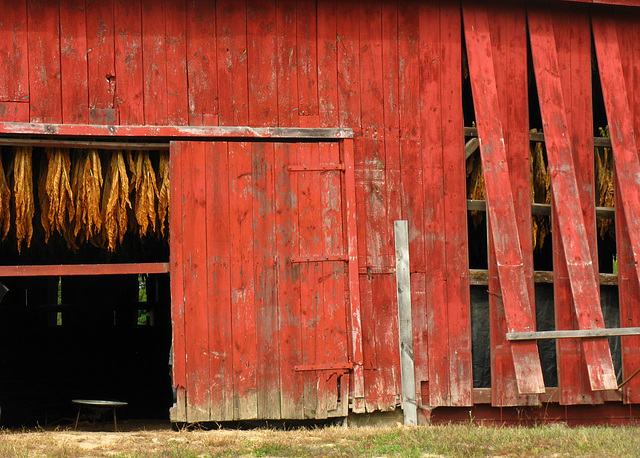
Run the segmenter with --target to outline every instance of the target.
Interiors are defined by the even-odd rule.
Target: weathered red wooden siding
[[[365,407],[369,410],[395,408],[400,396],[392,220],[409,219],[416,379],[422,404],[464,406],[473,404],[468,270],[462,99],[462,24],[460,3],[434,0],[412,1],[217,0],[153,1],[4,0],[0,29],[0,120],[79,124],[349,127],[354,130],[358,254],[362,315]],[[185,369],[185,362],[175,361],[176,381],[189,392],[221,418],[324,416],[336,399],[314,399],[313,375],[295,378],[289,370],[296,360],[329,361],[332,357],[321,334],[330,334],[330,327],[314,333],[294,324],[318,312],[330,322],[343,322],[345,310],[323,309],[325,301],[290,278],[283,279],[304,302],[285,295],[269,297],[268,283],[287,275],[269,264],[274,250],[301,256],[300,247],[330,253],[343,251],[342,240],[318,236],[329,228],[314,226],[314,220],[332,221],[340,211],[331,179],[292,175],[264,164],[284,164],[290,151],[281,145],[256,145],[238,142],[212,147],[199,146],[176,162],[185,175],[173,181],[172,193],[188,197],[183,209],[174,199],[172,219],[195,209],[207,193],[229,193],[234,199],[205,202],[206,211],[229,221],[228,227],[208,226],[200,242],[176,229],[171,238],[199,257],[191,259],[172,251],[173,272],[183,286],[173,297],[193,297],[208,303],[233,296],[234,308],[186,310],[180,300],[174,303],[178,345],[198,355],[197,343],[185,341],[185,332],[207,333],[209,340],[232,340],[239,346],[230,359],[202,358],[202,374],[223,374],[226,391],[206,391]],[[493,5],[488,9],[496,94],[501,106],[491,108],[502,123],[515,210],[527,205],[528,141],[526,53],[526,6]],[[589,27],[587,13],[559,12],[548,4],[539,13],[553,21],[569,143],[574,152],[580,198],[574,197],[585,226],[584,258],[594,257],[592,178],[589,52]],[[510,347],[503,338],[507,326],[502,303],[492,296],[494,406],[534,403],[536,398],[518,395]],[[599,402],[589,388],[579,343],[567,342],[559,345],[562,403]],[[617,213],[622,326],[640,324],[635,302],[639,289],[623,213]],[[639,73],[634,58],[640,19],[626,13],[618,21],[622,61],[635,126],[639,126],[640,91],[634,90]],[[532,297],[530,240],[525,236],[530,222],[528,211],[517,211],[512,226],[523,258],[522,292]],[[305,230],[298,244],[271,230],[284,224],[295,208],[279,191],[284,182],[308,201],[291,230]],[[557,298],[567,298],[557,310],[567,327],[575,324],[561,248],[556,236]],[[329,285],[344,266],[324,261],[299,267],[312,282],[326,281],[327,294],[342,285]],[[330,163],[338,158],[337,144],[307,145],[295,152],[297,161]],[[203,293],[191,284],[179,266],[195,263],[188,275],[207,276],[213,284],[228,286]],[[637,367],[638,338],[624,338],[625,374]],[[291,345],[281,346],[256,326],[256,319],[291,335]],[[231,320],[231,329],[195,329],[203,323],[190,321],[193,312],[203,320]],[[226,154],[227,166],[199,168],[189,162]],[[491,292],[500,290],[494,245],[491,250]],[[289,304],[288,321],[263,305],[270,301]],[[627,401],[639,402],[640,382],[633,381],[625,391]],[[304,403],[278,403],[277,386],[285,396],[303,396]],[[197,211],[173,228],[204,223]],[[214,260],[201,255],[198,243],[207,244],[218,254]],[[277,195],[276,200],[255,206],[256,193]],[[327,378],[325,392],[335,396],[336,377]],[[253,364],[257,354],[269,354],[266,367]],[[211,183],[229,174],[228,188]],[[355,342],[328,342],[341,351]],[[257,267],[265,273],[260,279],[246,273]],[[305,353],[295,344],[306,341]],[[312,206],[322,201],[324,211]]]

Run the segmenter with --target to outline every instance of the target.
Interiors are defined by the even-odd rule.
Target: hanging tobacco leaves
[[[103,234],[109,251],[115,251],[116,243],[121,244],[127,229],[128,219],[128,210],[131,209],[131,203],[129,199],[129,180],[122,151],[118,151],[111,154],[109,165],[104,185],[102,201]]]
[[[157,222],[156,200],[159,194],[156,182],[156,178],[149,155],[149,151],[128,151],[127,156],[127,160],[132,174],[131,181],[131,191],[133,194],[134,210],[135,218],[138,228],[138,232],[141,237],[155,231]]]
[[[33,234],[33,221],[35,210],[33,188],[32,155],[32,147],[17,147],[14,155],[13,172],[13,188],[16,237],[18,252],[21,252],[23,243],[26,242],[27,247],[30,247]]]

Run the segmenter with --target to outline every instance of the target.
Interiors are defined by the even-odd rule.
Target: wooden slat
[[[144,83],[143,101],[144,105],[144,123],[150,125],[166,125],[168,120],[167,95],[167,68],[165,63],[166,55],[166,42],[165,38],[166,28],[166,7],[164,1],[150,0],[142,0],[142,39]]]
[[[206,219],[206,149],[211,147],[209,143],[199,142],[189,142],[182,147],[183,200],[182,209],[184,230],[189,231],[189,235],[183,237],[184,287],[184,299],[186,354],[186,372],[187,422],[209,421],[211,417],[211,379],[209,353],[209,307],[212,292],[206,287],[208,276]]]
[[[640,324],[640,317],[637,311],[637,302],[638,282],[640,278],[640,237],[637,232],[640,228],[640,223],[636,218],[640,217],[640,190],[637,179],[640,173],[640,162],[637,151],[639,141],[635,135],[635,129],[640,123],[640,116],[635,105],[630,105],[630,99],[635,102],[636,94],[628,92],[632,87],[635,93],[635,81],[629,79],[632,75],[623,72],[620,40],[616,33],[616,23],[612,17],[592,17],[592,23],[598,66],[613,149],[616,178],[616,202],[618,211],[616,225],[619,258],[622,263],[620,291],[621,322],[628,326]],[[637,360],[639,338],[623,339],[623,374],[627,377],[639,367]],[[640,398],[640,380],[632,380],[624,389],[626,402],[637,402]],[[637,64],[636,51],[631,51],[625,58]]]
[[[237,138],[303,139],[312,139],[325,140],[353,138],[353,131],[349,128],[290,128],[231,126],[132,126],[78,125],[52,124],[9,122],[0,122],[0,134],[17,135],[46,135],[69,136],[120,137],[169,137],[173,140],[184,139],[218,139],[230,137]]]
[[[488,270],[478,269],[470,269],[470,283],[473,285],[487,285],[489,276]],[[554,283],[554,271],[534,271],[534,283]],[[617,285],[619,274],[599,273],[599,281],[600,285]]]
[[[640,327],[632,328],[607,328],[584,330],[563,330],[549,331],[525,332],[507,333],[507,339],[511,341],[524,340],[564,339],[602,337],[625,336],[635,336],[640,335]]]
[[[115,124],[117,121],[115,113],[115,88],[116,84],[115,63],[114,12],[113,0],[86,0],[86,41],[87,49],[91,51],[87,55],[87,71],[89,98],[90,124]]]
[[[119,275],[148,273],[152,274],[165,273],[169,272],[169,263],[132,263],[130,264],[104,264],[52,265],[30,265],[8,266],[0,266],[0,277],[50,276],[89,275]]]
[[[486,11],[464,7],[464,24],[471,83],[481,148],[481,153],[485,180],[489,221],[500,221],[500,229],[491,232],[500,282],[507,329],[511,332],[522,331],[533,331],[536,327],[534,312],[527,282],[511,187],[503,134],[499,101],[495,80],[488,17]],[[540,393],[544,391],[544,383],[536,343],[523,342],[511,345],[511,350],[519,393]]]
[[[230,252],[238,254],[232,257],[229,267],[231,275],[232,319],[233,360],[234,382],[234,419],[248,419],[257,418],[257,363],[254,264],[253,209],[254,196],[251,145],[247,143],[233,143],[229,142],[229,180],[230,196],[235,196],[230,201]]]
[[[165,0],[166,18],[164,38],[166,42],[165,49],[166,56],[164,62],[166,66],[166,75],[167,125],[189,125],[189,97],[187,63],[187,1]],[[209,93],[201,98],[204,100],[215,100],[215,93]],[[215,17],[205,16],[209,22],[215,22]],[[210,54],[211,61],[215,63],[215,54]],[[206,121],[203,115],[203,123],[210,124],[210,117]],[[203,10],[201,14],[206,14],[208,10]],[[211,79],[216,80],[211,74]]]
[[[338,69],[337,48],[336,44],[337,38],[337,0],[326,0],[317,3],[317,44],[318,104],[319,126],[330,127],[339,125],[338,104]]]
[[[277,301],[278,305],[280,338],[280,360],[281,414],[283,418],[304,418],[303,389],[304,391],[303,378],[294,372],[294,367],[303,360],[303,345],[301,319],[301,283],[305,280],[300,277],[301,266],[288,261],[299,253],[298,236],[298,175],[288,172],[288,164],[297,161],[297,144],[276,143],[274,154],[275,166],[274,175],[275,183],[276,235],[276,249],[278,253],[278,293]]]
[[[57,77],[60,73],[59,5],[56,1],[43,3],[35,0],[28,0],[28,38],[30,118],[30,122],[51,122],[58,123],[62,122],[62,97],[60,81]]]
[[[247,59],[247,20],[246,3],[233,0],[221,0],[216,2],[217,36],[217,46],[218,92],[225,95],[220,97],[218,103],[219,122],[221,126],[249,125],[248,104]]]
[[[451,405],[450,389],[449,340],[449,325],[446,307],[441,306],[448,303],[446,284],[446,242],[443,236],[444,230],[445,209],[443,205],[442,192],[444,188],[442,156],[442,104],[440,91],[433,88],[439,88],[441,84],[441,54],[439,10],[438,6],[422,4],[419,9],[420,90],[421,109],[420,122],[420,137],[425,140],[422,150],[423,160],[424,199],[425,205],[423,210],[424,218],[426,281],[425,287],[427,291],[426,313],[429,344],[429,406],[444,406]]]
[[[3,38],[0,42],[0,53],[3,57],[0,67],[0,71],[3,76],[0,80],[0,101],[19,102],[26,102],[29,98],[29,71],[27,29],[27,1],[20,1],[11,3],[4,8],[0,22],[0,34]]]
[[[89,123],[87,55],[87,27],[84,0],[60,0],[60,33],[61,57],[62,111],[63,123],[72,123],[85,124]]]
[[[514,208],[525,208],[531,204],[529,157],[530,153],[528,108],[527,54],[526,11],[522,6],[493,5],[486,10],[491,19],[489,26],[498,97],[501,102],[500,111],[512,193],[514,201]],[[488,254],[490,279],[489,284],[491,360],[491,382],[494,406],[537,405],[538,397],[534,395],[519,395],[516,376],[512,355],[511,344],[506,341],[507,323],[500,291],[500,282],[492,236],[490,237]],[[525,211],[515,213],[521,252],[523,257],[525,280],[530,299],[534,297],[533,268],[533,251],[531,233],[531,214]],[[502,230],[500,223],[489,220],[489,231]],[[535,307],[532,300],[531,307]]]
[[[186,353],[185,330],[184,283],[184,271],[183,252],[184,230],[182,215],[182,199],[175,196],[182,196],[183,188],[182,184],[183,154],[185,143],[181,142],[176,142],[171,144],[170,157],[170,175],[171,191],[169,195],[173,196],[170,202],[171,207],[170,220],[170,278],[171,300],[172,339],[173,361],[172,370],[173,386],[177,389],[179,397],[175,411],[172,415],[172,420],[179,421],[187,421],[185,394],[186,384]]]
[[[187,0],[187,7],[187,67],[188,79],[189,125],[205,125],[204,114],[218,115],[218,98],[217,57],[216,40],[211,38],[216,36],[216,3],[206,0]]]
[[[440,17],[440,48],[441,58],[442,146],[444,185],[443,191],[445,215],[444,226],[446,238],[447,300],[449,331],[450,399],[452,405],[468,406],[473,404],[472,395],[473,388],[470,295],[468,275],[469,265],[467,231],[466,190],[466,168],[463,156],[459,154],[464,148],[464,139],[458,134],[464,123],[462,104],[462,94],[460,89],[462,69],[462,42],[460,4],[453,2],[441,2]]]
[[[349,354],[351,361],[354,365],[353,374],[351,378],[352,385],[352,392],[351,396],[353,405],[352,410],[356,413],[362,413],[365,407],[364,402],[364,378],[362,332],[360,286],[360,281],[358,269],[359,263],[357,238],[355,176],[354,165],[354,149],[353,140],[346,140],[341,144],[342,150],[342,160],[345,165],[344,183],[345,195],[345,215],[347,248],[349,259],[348,265],[349,285],[349,313],[348,324],[349,340],[351,348]]]
[[[246,34],[247,38],[246,53],[248,72],[248,101],[249,125],[256,126],[277,126],[277,87],[276,22],[275,3],[269,0],[255,0],[247,3]]]
[[[583,12],[567,11],[559,11],[554,13],[553,19],[563,97],[565,102],[569,136],[573,156],[582,214],[584,219],[590,256],[595,272],[598,272],[597,241],[594,204],[594,148],[591,140],[593,133],[592,107],[591,56],[590,25],[588,15]],[[602,403],[601,393],[593,392],[590,388],[588,373],[584,360],[581,341],[564,339],[556,343],[560,403],[565,405]],[[553,201],[552,236],[554,275],[554,302],[555,324],[557,329],[576,329],[578,325],[574,305],[572,301],[571,290],[558,215],[558,207]]]
[[[407,221],[398,220],[394,222],[396,249],[396,274],[398,309],[400,363],[402,388],[402,406],[405,425],[417,425],[416,393],[414,367],[413,331],[412,322],[411,295],[411,284],[409,262],[408,226]]]
[[[567,127],[566,109],[559,74],[557,53],[552,21],[547,13],[531,9],[528,14],[532,54],[544,128],[547,140],[547,154],[552,182],[552,189],[560,231],[567,261],[567,268],[572,291],[572,295],[580,329],[590,329],[604,327],[597,276],[591,257],[589,242],[580,200],[571,144]],[[589,373],[591,390],[617,389],[617,383],[607,339],[588,339],[582,343]]]
[[[119,124],[126,125],[140,125],[144,123],[144,116],[143,95],[144,81],[143,69],[142,8],[140,2],[131,2],[127,0],[114,0],[115,34],[115,68],[117,77],[116,92],[116,102]]]
[[[296,52],[293,57],[297,62],[297,77],[298,99],[297,112],[300,126],[318,126],[318,76],[317,53],[317,42],[316,1],[297,1],[296,12]]]
[[[531,215],[551,215],[552,206],[551,204],[531,203]],[[595,207],[596,217],[598,219],[615,219],[615,207]],[[467,209],[474,211],[486,211],[486,201],[482,200],[477,200],[467,199]]]
[[[279,342],[277,290],[277,267],[274,260],[277,256],[274,198],[274,145],[267,143],[253,143],[252,149],[253,208],[254,270],[257,358],[257,397],[258,419],[276,419],[281,418]]]
[[[298,88],[296,46],[296,6],[297,0],[279,1],[276,10],[277,46],[278,119],[278,125],[290,127],[298,125]]]
[[[207,273],[207,283],[206,287],[209,292],[209,302],[216,305],[209,308],[208,324],[209,360],[211,393],[210,420],[221,421],[233,420],[234,395],[233,390],[233,361],[231,280],[229,268],[231,262],[230,241],[230,202],[228,166],[228,151],[226,141],[208,144],[205,151],[206,181],[206,207]]]
[[[0,102],[0,122],[4,121],[11,122],[29,122],[29,102]]]

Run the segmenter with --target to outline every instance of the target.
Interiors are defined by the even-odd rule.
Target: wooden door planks
[[[486,11],[479,8],[464,6],[464,25],[468,56],[470,76],[479,135],[486,190],[489,221],[500,222],[500,230],[495,229],[491,233],[499,277],[507,329],[535,330],[536,324],[530,293],[527,283],[518,226],[516,218],[501,120],[500,106],[496,84],[488,17]],[[529,342],[525,345],[511,345],[511,350],[519,393],[544,393],[544,383],[536,342]]]
[[[3,13],[0,19],[0,36],[7,38],[0,40],[0,55],[4,57],[0,63],[0,69],[2,76],[0,80],[0,102],[29,102],[29,76],[27,12],[27,2],[23,1],[13,2],[3,9]]]
[[[621,322],[622,326],[633,326],[640,322],[636,301],[632,299],[633,305],[629,304],[629,294],[637,290],[638,279],[640,279],[640,237],[638,236],[639,224],[636,218],[640,217],[640,189],[636,178],[640,175],[640,163],[637,152],[638,140],[635,135],[634,127],[638,127],[640,115],[634,105],[630,105],[630,100],[635,101],[637,96],[634,86],[630,78],[636,77],[637,70],[624,72],[623,61],[635,61],[636,57],[633,51],[623,56],[618,32],[625,36],[625,32],[618,31],[614,17],[592,17],[592,23],[598,66],[614,154],[614,161],[616,176],[616,191],[617,217],[622,215],[621,224],[616,218],[616,230],[618,242],[619,262],[623,263],[620,270],[623,280],[620,285]],[[623,342],[623,368],[625,377],[633,373],[638,366],[637,357],[638,353],[637,346],[639,338],[626,338]],[[625,387],[625,402],[637,402],[640,398],[640,381],[631,379],[630,386]],[[634,29],[626,29],[627,34]],[[634,92],[629,92],[632,87]]]
[[[532,55],[542,115],[550,171],[552,179],[552,190],[567,263],[567,268],[580,329],[600,328],[604,326],[597,275],[592,260],[575,171],[571,144],[569,139],[566,115],[566,110],[559,73],[557,51],[552,22],[547,12],[529,9],[528,16]],[[592,390],[610,390],[618,387],[607,339],[584,339],[583,346]]]
[[[571,144],[582,212],[587,233],[590,258],[596,272],[598,272],[597,251],[597,239],[595,219],[594,171],[592,101],[590,24],[587,14],[571,10],[557,9],[552,12],[558,57],[558,61],[568,124],[569,140]],[[603,402],[601,394],[591,391],[587,368],[582,349],[581,339],[563,339],[556,342],[559,397],[560,403],[565,405],[582,404],[594,404]],[[552,223],[554,275],[554,306],[556,329],[576,329],[578,325],[570,284],[556,205],[552,202],[553,214],[551,219]]]
[[[515,208],[527,208],[531,203],[529,155],[530,149],[528,134],[529,127],[528,110],[523,108],[528,106],[526,13],[522,6],[494,5],[487,10],[491,19],[489,27],[492,49],[493,63],[500,106],[501,118],[511,186]],[[489,237],[489,283],[492,402],[492,406],[536,405],[539,401],[536,395],[519,395],[510,342],[506,341],[507,323],[500,292],[500,280],[492,237]],[[523,258],[525,279],[530,298],[534,298],[533,267],[533,252],[531,234],[531,212],[516,212],[519,240]],[[502,230],[500,222],[489,221],[489,231]],[[530,306],[534,309],[533,299]]]
[[[116,77],[115,64],[114,9],[113,0],[87,0],[86,5],[86,49],[91,51],[87,53],[87,71],[90,124],[117,124],[115,109],[115,95]]]
[[[127,0],[114,0],[115,32],[115,68],[117,80],[116,89],[116,105],[118,112],[119,124],[130,125],[144,125],[144,100],[143,95],[144,81],[142,25],[142,6],[140,2],[131,2]]]

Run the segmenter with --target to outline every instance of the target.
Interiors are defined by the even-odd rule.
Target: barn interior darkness
[[[491,388],[491,364],[489,322],[489,298],[488,285],[471,285],[472,340],[474,388]],[[487,270],[488,266],[488,228],[485,212],[468,210],[469,269]],[[551,215],[533,215],[534,223],[532,231],[535,247],[533,253],[534,271],[552,272],[553,268],[553,249]],[[614,221],[599,219],[597,223],[598,265],[600,273],[617,274],[615,227]],[[552,283],[535,283],[535,299],[537,331],[555,330],[554,305],[554,291]],[[592,54],[592,89],[593,137],[606,136],[607,120],[594,48]],[[539,340],[538,345],[546,387],[557,387],[558,381],[555,340]],[[617,285],[601,285],[601,302],[606,328],[620,326]],[[529,128],[531,132],[542,132],[542,119],[531,58],[529,49],[528,83]],[[475,115],[465,49],[463,45],[463,108],[465,127],[475,126]],[[467,199],[484,199],[483,192],[478,193],[477,187],[485,184],[474,181],[474,168],[481,168],[480,153],[477,149],[467,160]],[[609,337],[610,347],[619,382],[622,382],[622,362],[620,337]],[[536,148],[541,154],[543,165],[547,163],[544,143],[531,141],[531,153],[532,183],[535,187],[535,174]],[[611,162],[611,149],[595,148],[594,160],[605,157]],[[600,182],[595,182],[596,206],[604,206],[599,200],[598,188],[602,187]],[[545,203],[545,197],[534,194],[531,202]],[[605,166],[610,171],[614,165],[610,162]]]
[[[127,401],[128,405],[118,411],[118,419],[166,419],[173,401],[168,363],[171,338],[169,274],[141,274],[122,275],[77,275],[0,277],[6,293],[0,302],[0,389],[1,425],[9,427],[21,426],[68,425],[74,423],[78,408],[70,402],[74,399],[95,399]],[[100,244],[86,241],[71,249],[64,236],[54,231],[46,242],[37,193],[38,176],[46,156],[44,148],[32,149],[34,190],[36,200],[31,245],[18,251],[14,227],[0,246],[0,264],[5,266],[24,265],[93,264],[169,262],[168,234],[151,233],[142,236],[136,230],[133,209],[130,209],[128,231],[112,252]],[[4,146],[2,152],[3,164],[11,186],[12,148]],[[113,151],[99,151],[103,164],[107,164]],[[152,162],[157,172],[157,154],[151,153]],[[133,190],[130,198],[135,199]]]

